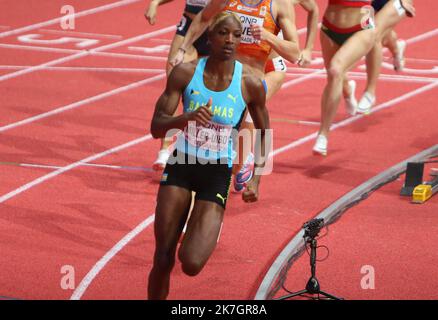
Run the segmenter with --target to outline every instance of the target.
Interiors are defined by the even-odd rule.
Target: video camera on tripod
[[[304,238],[308,241],[309,241],[315,238],[319,233],[322,227],[324,227],[324,219],[322,218],[316,218],[304,223],[303,227],[304,231]]]

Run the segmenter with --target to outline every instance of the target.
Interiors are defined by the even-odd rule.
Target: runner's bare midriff
[[[368,14],[369,16],[369,11],[363,8],[351,7],[347,7],[339,5],[329,5],[326,10],[324,15],[327,20],[334,25],[340,28],[350,28],[362,23],[361,22]]]

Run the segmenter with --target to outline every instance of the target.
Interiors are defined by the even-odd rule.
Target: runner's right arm
[[[269,155],[272,147],[270,130],[269,117],[268,111],[266,107],[266,94],[261,79],[248,72],[244,77],[244,88],[243,92],[244,98],[247,103],[248,110],[254,123],[255,129],[260,130],[260,134],[256,134],[256,140],[254,148],[255,160],[255,165],[253,178],[247,183],[246,189],[241,196],[244,202],[254,202],[258,200],[259,196],[259,187],[261,176],[262,174],[266,173],[267,165],[269,161]]]
[[[156,104],[150,130],[153,137],[156,138],[164,138],[170,130],[175,129],[184,130],[184,129],[189,121],[195,121],[204,126],[212,119],[212,112],[210,111],[211,101],[205,106],[201,107],[195,111],[183,114],[175,117],[173,116],[178,106],[182,94],[184,90],[189,83],[194,73],[194,63],[183,63],[174,68],[168,78],[165,90],[159,98]]]

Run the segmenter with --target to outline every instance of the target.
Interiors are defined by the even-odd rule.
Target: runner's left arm
[[[304,49],[302,50],[299,65],[304,67],[310,64],[312,59],[312,53],[314,45],[318,31],[319,9],[318,5],[315,0],[299,0],[299,3],[303,9],[307,11],[308,15],[307,16],[307,30],[306,41]]]
[[[203,106],[192,112],[186,112],[178,116],[173,116],[178,106],[182,93],[190,81],[193,76],[194,70],[193,64],[189,63],[183,63],[174,68],[170,74],[167,81],[166,87],[164,91],[157,101],[151,125],[151,133],[154,138],[158,138],[171,137],[179,131],[184,129],[191,120],[203,126],[206,126],[212,118],[212,113],[210,109],[212,103],[211,98],[208,102],[207,105]]]
[[[259,194],[258,190],[261,177],[262,174],[267,174],[269,159],[269,155],[272,145],[268,111],[265,105],[266,101],[266,94],[261,80],[253,75],[245,76],[245,87],[247,106],[255,127],[257,129],[255,146],[254,150],[255,158],[255,165],[253,178],[251,179],[242,195],[242,199],[246,202],[253,202],[258,200]]]
[[[276,20],[283,34],[283,40],[260,26],[256,25],[251,25],[251,32],[255,39],[267,41],[278,54],[289,61],[294,63],[300,59],[300,51],[297,31],[295,24],[295,11],[291,0],[277,0],[272,2],[276,5],[277,16]]]

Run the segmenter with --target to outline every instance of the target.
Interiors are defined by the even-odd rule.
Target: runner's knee
[[[159,251],[155,253],[154,260],[154,266],[158,268],[161,271],[165,271],[169,272],[173,269],[175,262],[175,258],[173,253],[166,251]]]
[[[180,252],[179,258],[182,264],[182,269],[184,273],[190,276],[196,276],[202,269],[205,263],[204,263],[190,255],[183,252]]]
[[[327,74],[329,78],[333,80],[337,80],[342,81],[344,76],[345,71],[341,63],[338,59],[333,59],[330,64],[328,71],[327,69]]]

